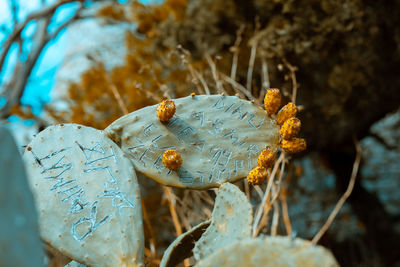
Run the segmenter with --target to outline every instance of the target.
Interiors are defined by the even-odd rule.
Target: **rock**
[[[43,246],[39,236],[37,221],[37,214],[32,195],[28,185],[24,165],[15,143],[9,131],[0,125],[0,146],[2,150],[0,154],[0,253],[0,266],[8,266],[23,267],[25,266],[38,267],[44,266],[44,259]]]
[[[330,169],[325,167],[323,159],[318,154],[312,153],[301,159],[293,160],[293,164],[302,174],[295,174],[295,178],[290,180],[287,196],[287,201],[290,219],[294,233],[302,238],[311,239],[318,232],[325,222],[334,208],[340,197],[337,193],[335,186],[336,178]],[[364,233],[365,229],[362,228],[358,222],[358,218],[353,212],[349,203],[345,203],[329,229],[327,233],[337,242],[341,242],[355,237]],[[282,222],[282,228],[284,227]]]
[[[38,134],[26,148],[24,156],[29,173],[29,183],[34,195],[35,201],[39,211],[39,221],[42,238],[64,254],[75,260],[90,266],[143,266],[144,250],[144,243],[142,217],[139,190],[133,166],[120,149],[99,130],[74,124],[66,124],[49,127]]]

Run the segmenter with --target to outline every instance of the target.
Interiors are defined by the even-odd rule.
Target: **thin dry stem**
[[[280,191],[281,185],[286,163],[287,161],[286,157],[286,153],[284,152],[282,152],[284,155],[283,159],[281,163],[281,166],[280,171],[278,175],[278,179],[276,183],[276,188],[275,192],[272,197],[271,204],[271,205],[274,204],[274,203],[278,197],[280,193]]]
[[[231,47],[231,51],[233,52],[233,56],[231,70],[230,78],[235,81],[236,79],[236,74],[237,70],[240,47],[240,44],[242,40],[242,35],[246,25],[242,24],[236,34],[236,39],[233,47]]]
[[[274,206],[270,205],[270,198],[268,195],[266,206],[265,204],[263,215],[260,222],[258,229],[257,227],[256,236],[257,236],[261,230],[267,223],[269,219],[269,213],[271,209]]]
[[[115,98],[116,99],[119,106],[124,115],[128,114],[129,113],[127,108],[118,91],[115,85],[113,84],[111,84],[110,88]]]
[[[247,74],[247,78],[246,87],[249,92],[251,92],[252,86],[252,78],[254,66],[256,55],[257,45],[256,41],[251,47],[251,52],[249,60],[249,65]]]
[[[178,57],[179,57],[183,64],[189,71],[193,82],[196,86],[198,93],[203,94],[210,94],[210,92],[207,84],[202,76],[197,72],[193,66],[190,61],[190,51],[187,50],[182,47],[182,45],[178,45],[177,48]],[[199,80],[200,82],[204,88],[204,90],[198,83]]]
[[[200,73],[192,67],[190,66],[193,70],[194,73],[200,81],[204,89],[205,93],[205,94],[210,95],[210,93],[211,95],[210,90],[208,86],[207,83],[204,78],[201,74],[202,73]]]
[[[273,205],[274,212],[273,215],[271,227],[271,236],[276,236],[277,234],[278,225],[279,221],[279,217],[280,213],[279,210],[279,206],[277,202],[276,201]],[[272,191],[274,191],[273,189]]]
[[[259,226],[261,218],[263,214],[265,205],[266,205],[268,196],[273,184],[275,177],[277,171],[280,164],[284,159],[284,153],[281,153],[281,154],[278,159],[275,163],[268,182],[266,190],[264,193],[264,196],[260,206],[257,211],[254,219],[253,226],[253,230],[252,234],[254,238],[258,233]]]
[[[355,138],[354,137],[354,142],[356,150],[356,155],[355,160],[353,164],[353,167],[350,180],[347,188],[345,192],[339,200],[329,216],[327,220],[323,226],[320,230],[314,237],[310,243],[314,245],[318,243],[318,242],[329,228],[340,210],[347,199],[351,194],[354,187],[355,182],[357,175],[361,159],[361,148],[357,139]]]
[[[287,187],[285,187],[280,195],[280,200],[282,208],[282,214],[283,220],[285,227],[287,235],[290,236],[292,235],[292,228],[290,220],[290,218],[288,210],[287,200],[286,196],[287,192]]]
[[[290,75],[292,83],[292,99],[291,99],[294,104],[296,103],[296,99],[297,95],[298,85],[295,72],[299,69],[297,67],[292,65],[285,59],[283,59],[283,61],[285,65],[289,70],[290,71]]]
[[[256,185],[255,187],[254,185],[254,188],[262,201],[263,197],[263,192],[260,186]]]
[[[239,93],[240,92],[244,94],[249,100],[254,100],[254,96],[244,87],[239,83],[232,79],[228,76],[223,74],[221,74],[224,80],[230,84],[235,91]]]
[[[171,215],[175,229],[177,237],[178,236],[182,234],[182,228],[178,218],[177,213],[175,207],[175,203],[176,203],[175,199],[175,195],[173,193],[171,188],[166,186],[163,186],[164,191],[166,195],[168,202]]]
[[[267,61],[264,55],[261,59],[262,69],[262,86],[260,92],[259,99],[258,99],[260,103],[262,103],[264,96],[263,90],[264,91],[265,91],[269,88],[270,88],[269,74]]]
[[[219,77],[216,65],[212,59],[209,54],[207,54],[206,52],[205,57],[211,69],[212,75],[214,80],[216,84],[217,92],[220,93],[225,93],[227,96],[228,94],[223,87],[221,79]]]
[[[150,246],[151,258],[153,259],[157,258],[157,248],[155,234],[148,216],[148,213],[145,204],[143,200],[141,200],[143,217],[144,221],[150,236],[149,239]]]

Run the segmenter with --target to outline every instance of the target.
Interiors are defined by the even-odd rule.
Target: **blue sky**
[[[34,113],[39,114],[42,109],[43,103],[48,103],[50,100],[49,94],[55,82],[56,71],[64,59],[66,46],[68,41],[64,30],[44,48],[41,55],[32,72],[28,82],[21,103],[32,106]],[[75,2],[64,5],[56,11],[55,20],[51,22],[49,29],[50,31],[59,25],[74,14],[78,6]],[[12,30],[12,24],[11,9],[9,5],[10,1],[6,0],[0,0],[0,27]],[[42,0],[18,0],[20,8],[17,18],[21,21],[32,11],[40,9]],[[5,67],[0,74],[0,81],[7,80],[10,76],[17,60],[17,46],[13,46],[7,58]],[[36,22],[32,21],[22,33],[22,37],[27,40],[31,37],[35,30]],[[0,30],[0,45],[3,43],[7,36]],[[23,48],[25,52],[31,50],[31,43],[27,42]],[[46,3],[49,4],[57,0],[47,0]],[[4,104],[4,100],[0,99],[0,107]],[[149,0],[142,0],[141,3],[149,3]]]

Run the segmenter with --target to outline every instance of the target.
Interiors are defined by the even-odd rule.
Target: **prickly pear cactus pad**
[[[208,220],[201,223],[193,227],[193,228],[177,237],[169,246],[165,252],[161,261],[160,267],[172,267],[176,266],[185,259],[190,257],[193,254],[192,249],[194,247],[194,243],[198,240],[210,224],[212,221]]]
[[[34,205],[33,197],[28,185],[23,162],[10,132],[5,128],[0,126],[0,145],[1,149],[0,158],[0,266],[19,266],[44,267],[44,257],[42,241],[39,236],[36,207]]]
[[[54,247],[75,260],[90,266],[142,266],[144,257],[143,230],[139,190],[134,169],[130,160],[125,157],[119,147],[104,135],[103,131],[74,124],[52,126],[39,133],[26,148],[24,155],[29,174],[29,181],[39,212],[39,220],[42,237]]]
[[[71,262],[64,266],[65,267],[86,267],[86,266],[75,261],[71,261]]]
[[[222,267],[240,266],[257,267],[273,267],[277,266],[284,267],[318,267],[322,266],[331,267],[339,267],[339,265],[330,251],[321,246],[313,246],[309,241],[298,238],[292,240],[287,237],[274,236],[274,237],[269,236],[264,239],[258,238],[239,241],[215,252],[213,254],[197,263],[195,267],[211,267],[215,266]]]
[[[228,183],[224,183],[219,190],[215,202],[211,218],[211,223],[205,232],[195,244],[193,251],[195,259],[198,260],[206,257],[216,251],[236,241],[248,238],[251,236],[251,224],[253,219],[251,206],[244,193],[235,185]]]
[[[118,119],[105,129],[108,136],[121,146],[122,150],[132,159],[137,170],[163,184],[179,187],[201,189],[216,187],[227,181],[232,182],[247,176],[248,172],[256,166],[258,154],[268,145],[275,153],[279,142],[279,128],[263,109],[247,101],[240,99],[235,96],[207,95],[185,97],[174,100],[176,108],[174,116],[167,122],[160,122],[157,116],[157,105],[146,107]],[[162,158],[163,152],[169,149],[174,149],[180,153],[183,163],[177,171],[169,170],[163,165]]]

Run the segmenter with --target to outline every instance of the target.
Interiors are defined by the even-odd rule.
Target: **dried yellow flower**
[[[301,138],[292,138],[294,139],[286,140],[282,140],[280,145],[283,150],[289,153],[297,153],[302,151],[306,149],[306,143],[305,139]]]
[[[163,163],[165,167],[171,170],[177,170],[181,167],[182,163],[182,158],[178,151],[177,151],[173,149],[169,149],[163,153],[162,160]]]
[[[268,168],[272,167],[276,159],[275,155],[273,153],[270,149],[264,149],[260,154],[257,162],[260,167]]]
[[[158,105],[157,110],[157,115],[158,119],[162,122],[166,122],[170,120],[173,116],[176,110],[174,102],[171,100],[164,100]]]
[[[263,167],[257,166],[257,167],[250,171],[247,177],[248,182],[254,185],[258,185],[262,184],[265,180],[268,174],[267,169]]]
[[[301,126],[301,122],[298,118],[294,117],[291,118],[285,121],[280,130],[281,137],[284,139],[288,140],[294,137],[299,133]]]
[[[283,107],[282,108],[278,113],[276,118],[276,122],[278,125],[282,125],[284,122],[290,118],[295,117],[297,113],[297,109],[296,105],[291,102],[288,103],[288,104]]]
[[[278,110],[281,104],[281,95],[279,89],[269,89],[266,94],[265,98],[264,99],[264,105],[266,110],[268,114],[275,114]]]

